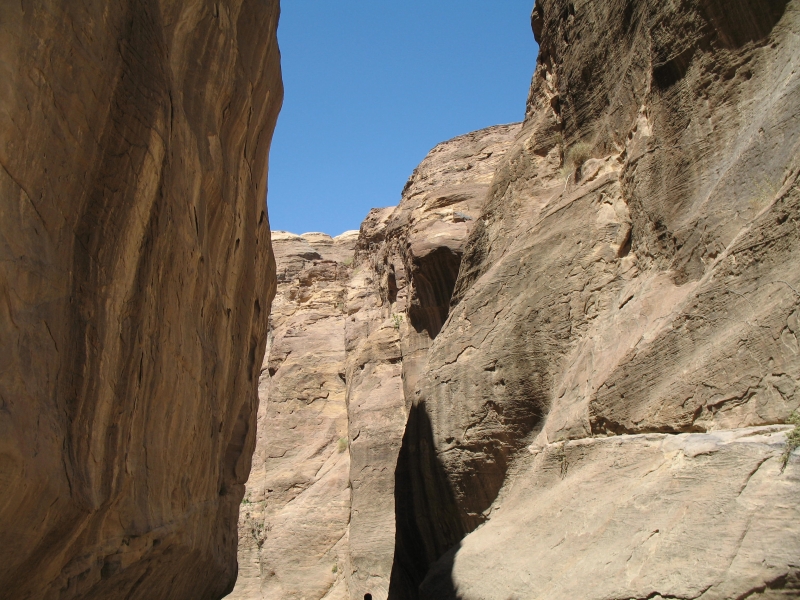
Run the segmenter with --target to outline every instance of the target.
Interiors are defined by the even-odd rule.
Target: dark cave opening
[[[431,340],[438,335],[449,313],[451,299],[461,264],[462,254],[454,251],[447,247],[440,247],[422,257],[414,258],[411,273],[414,285],[414,290],[408,312],[410,322],[417,332],[426,330]]]

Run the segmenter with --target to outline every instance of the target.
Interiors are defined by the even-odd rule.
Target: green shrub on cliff
[[[800,415],[795,410],[786,422],[796,425],[794,429],[787,433],[787,442],[782,457],[782,463],[781,470],[783,471],[787,464],[791,454],[796,448],[800,447]]]

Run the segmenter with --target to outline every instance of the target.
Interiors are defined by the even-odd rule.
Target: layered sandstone
[[[232,588],[236,573],[236,522],[255,440],[256,388],[275,276],[265,204],[267,155],[282,96],[277,40],[278,1],[237,0],[209,3],[188,0],[64,3],[41,1],[3,4],[0,22],[0,168],[0,337],[0,596],[17,599],[215,599]]]
[[[332,239],[323,233],[298,235],[273,231],[272,240],[277,263],[278,287],[270,318],[269,342],[262,366],[259,388],[258,432],[252,470],[241,509],[239,525],[239,579],[230,599],[329,599],[346,597],[347,531],[350,515],[348,432],[345,396],[345,304],[357,232],[349,232]]]
[[[786,598],[800,595],[800,460],[796,451],[783,466],[789,415],[800,407],[800,263],[800,111],[800,2],[796,0],[577,1],[538,0],[531,17],[540,52],[523,123],[481,130],[435,147],[408,181],[399,206],[373,210],[361,226],[350,279],[343,284],[343,375],[349,445],[349,526],[336,545],[332,510],[302,526],[324,530],[311,561],[277,538],[288,558],[261,578],[290,581],[293,569],[337,560],[337,573],[322,586],[287,597],[414,600],[724,598]],[[306,360],[280,397],[336,385],[331,366],[319,377]],[[283,340],[264,365],[291,359],[292,355],[322,351]],[[311,240],[293,237],[292,277],[314,268],[302,255],[301,240],[321,257]],[[301,320],[294,336],[312,336],[312,327]],[[317,434],[330,442],[329,425],[319,420]],[[305,289],[298,275],[296,298],[317,296]],[[301,524],[283,521],[282,531],[297,531]]]

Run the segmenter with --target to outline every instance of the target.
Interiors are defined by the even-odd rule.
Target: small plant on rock
[[[264,540],[264,527],[262,523],[255,523],[251,528],[251,533],[259,549],[263,546]]]
[[[565,158],[564,165],[568,174],[574,173],[576,180],[580,178],[582,166],[591,156],[591,146],[588,144],[583,142],[579,142],[570,147]]]
[[[347,437],[341,437],[338,441],[337,447],[339,453],[342,453],[346,451],[348,447],[348,441]]]
[[[251,527],[251,533],[255,541],[258,548],[261,549],[267,538],[267,533],[271,531],[272,527],[271,524],[267,523],[255,522]]]
[[[781,467],[781,471],[784,470],[793,451],[799,447],[800,447],[800,414],[795,410],[786,422],[796,425],[794,429],[787,433],[787,439],[785,448],[781,458],[782,463]]]
[[[393,327],[397,330],[399,330],[401,323],[402,325],[403,320],[403,316],[400,314],[394,314],[392,315]]]

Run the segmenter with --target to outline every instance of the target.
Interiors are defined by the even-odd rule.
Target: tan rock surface
[[[212,3],[141,0],[116,2],[3,2],[0,25],[0,381],[0,597],[17,599],[215,599],[231,589],[236,573],[236,521],[255,439],[256,387],[275,277],[265,205],[267,154],[282,95],[277,40],[278,1],[235,0]]]
[[[616,434],[710,432],[784,422],[799,403],[800,354],[795,347],[795,320],[800,301],[799,241],[800,105],[800,3],[737,1],[730,6],[707,0],[672,3],[648,1],[595,3],[542,0],[532,15],[541,47],[524,129],[496,172],[489,199],[467,245],[448,320],[430,348],[414,400],[424,421],[409,450],[412,512],[399,545],[411,548],[404,565],[411,591],[442,549],[490,518],[488,525],[463,539],[452,574],[440,564],[429,582],[435,598],[464,598],[561,597],[636,598],[658,593],[668,597],[744,597],[761,588],[766,598],[798,594],[796,548],[779,532],[797,518],[785,501],[799,492],[793,470],[779,475],[773,460],[762,474],[761,504],[774,503],[775,512],[734,510],[736,482],[746,480],[755,459],[727,459],[725,451],[700,461],[687,479],[664,480],[664,492],[654,492],[638,466],[629,480],[630,499],[660,493],[704,497],[703,479],[718,473],[729,522],[695,528],[713,543],[696,550],[687,536],[683,548],[655,548],[661,564],[639,581],[611,557],[651,531],[651,522],[610,501],[620,493],[613,480],[569,478],[557,486],[546,482],[544,462],[515,466],[515,456],[533,441],[533,448],[557,448],[554,443]],[[626,525],[584,539],[594,552],[610,551],[607,571],[583,562],[582,540],[550,553],[537,546],[574,527],[565,506],[590,521],[595,510],[626,514]],[[786,555],[754,544],[732,573],[724,561],[735,558],[740,537],[762,513],[764,535],[789,549]],[[584,448],[587,474],[604,464],[628,462],[627,447],[594,440]],[[497,497],[504,485],[510,488],[499,514],[542,514],[541,538],[530,529],[494,528]],[[486,568],[476,569],[476,552],[490,537],[516,553],[505,566],[489,558],[493,547],[486,546]],[[513,582],[521,569],[530,574],[530,587]],[[684,568],[685,554],[709,568]],[[659,461],[642,455],[641,462],[658,467]]]
[[[269,344],[262,368],[257,444],[240,520],[240,577],[230,599],[295,598],[362,598],[370,592],[376,600],[387,598],[395,552],[395,469],[408,415],[405,388],[416,375],[414,368],[431,341],[427,328],[440,328],[450,291],[436,289],[454,285],[463,244],[490,183],[492,173],[520,126],[511,124],[476,132],[436,146],[410,179],[399,206],[371,211],[360,230],[334,238],[318,233],[271,232],[277,267],[278,289],[272,309]],[[410,295],[417,312],[405,320]]]
[[[230,599],[306,599],[333,598],[346,592],[347,529],[350,518],[349,462],[345,385],[345,302],[357,232],[350,232],[334,238],[321,234],[297,235],[274,231],[272,237],[279,281],[271,316],[268,348],[263,363],[259,389],[258,431],[252,471],[239,517],[239,579]]]
[[[410,390],[414,389],[420,362],[447,314],[449,298],[456,279],[462,248],[475,219],[474,215],[484,199],[493,172],[521,126],[507,125],[490,128],[453,139],[435,147],[408,180],[399,206],[373,210],[362,225],[357,246],[356,267],[349,286],[346,329],[348,414],[350,435],[352,506],[349,542],[350,568],[348,577],[350,598],[361,600],[369,592],[374,600],[384,600],[388,597],[396,551],[396,467],[411,404]]]
[[[530,598],[654,599],[661,598],[787,598],[800,596],[797,451],[781,471],[789,413],[799,408],[800,168],[800,2],[796,0],[610,0],[606,2],[539,0],[531,21],[541,49],[523,123],[477,131],[437,146],[413,173],[397,207],[372,210],[360,227],[351,279],[344,285],[344,372],[349,446],[350,520],[346,535],[336,539],[331,509],[288,513],[279,527],[291,532],[301,518],[321,542],[313,557],[337,555],[345,574],[319,585],[331,598],[504,600]],[[270,393],[298,393],[318,403],[317,394],[335,384],[332,366],[318,373],[310,361],[286,368],[316,340],[332,340],[333,329],[317,332],[305,322],[271,349],[267,365],[286,377],[287,387]],[[323,238],[285,235],[283,277],[311,282]],[[313,563],[278,541],[285,558],[267,577],[287,581]],[[278,429],[271,434],[286,456],[303,456],[302,440]],[[294,302],[320,302],[314,310],[328,315],[334,296],[316,296],[298,284]],[[314,475],[325,472],[323,453],[307,457]],[[304,472],[297,457],[290,472]]]
[[[800,553],[799,461],[794,461],[784,473],[780,471],[785,425],[700,434],[646,434],[584,439],[550,444],[537,453],[531,464],[521,471],[496,506],[489,521],[463,540],[459,547],[438,564],[422,587],[421,598],[474,600],[492,598],[585,599],[589,600],[667,598],[729,599],[747,597],[770,598],[797,597],[797,572],[787,575],[786,564],[795,564]]]

